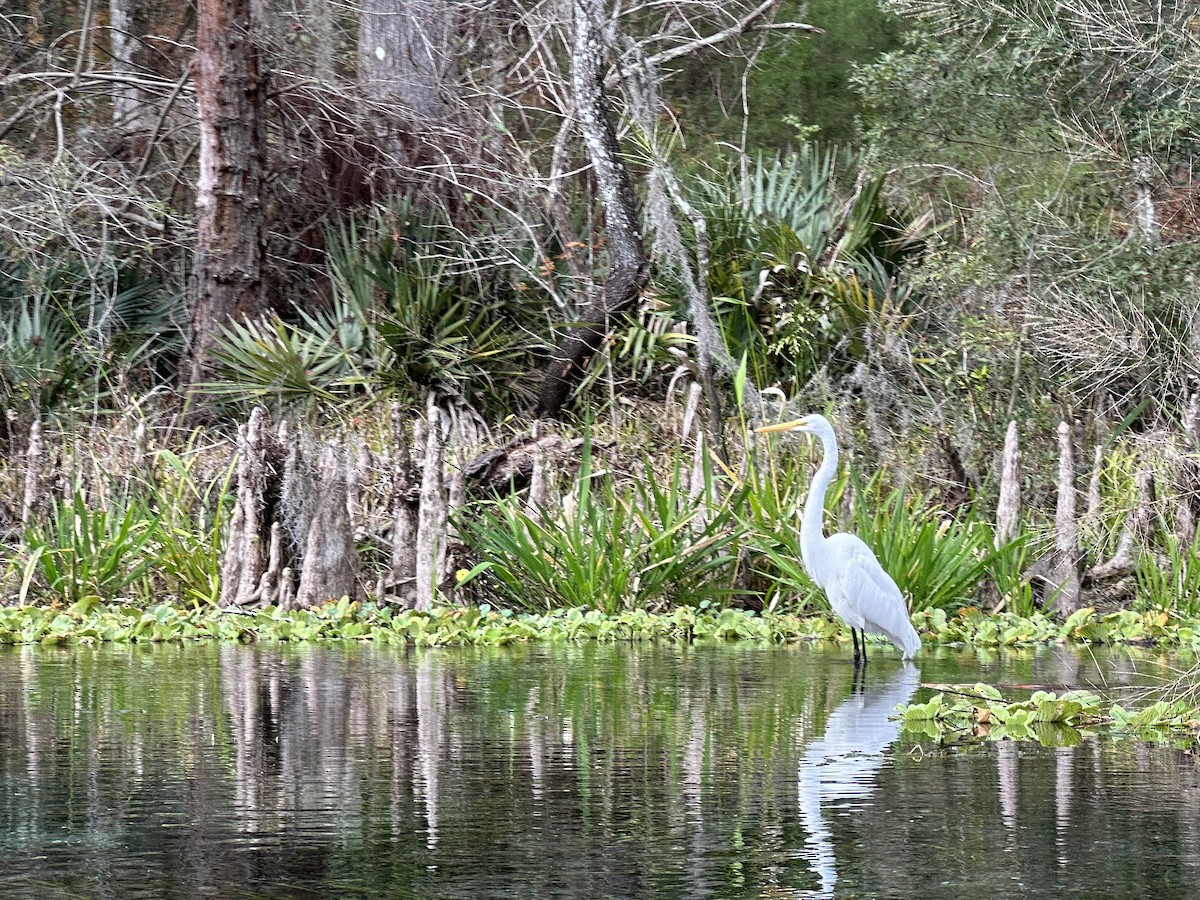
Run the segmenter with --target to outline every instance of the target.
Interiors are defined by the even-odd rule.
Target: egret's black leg
[[[862,661],[860,654],[860,650],[857,630],[852,627],[851,630],[853,646],[853,660],[855,669],[857,670]]]
[[[859,631],[862,656],[862,664],[865,669],[868,662],[866,638],[865,635],[865,630],[861,629]]]

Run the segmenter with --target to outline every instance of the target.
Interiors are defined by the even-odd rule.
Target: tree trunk
[[[134,81],[140,76],[144,76],[148,68],[142,37],[147,31],[149,12],[146,4],[137,0],[110,0],[109,7],[111,58],[111,68],[114,75],[127,77],[129,81],[115,81],[112,88],[112,118],[114,126],[126,132],[149,131],[152,126],[154,108],[146,91]]]
[[[254,40],[254,0],[198,0],[197,48],[193,68],[200,129],[199,174],[196,191],[197,225],[194,298],[189,345],[189,382],[193,385],[205,379],[211,367],[213,342],[222,325],[234,319],[253,317],[265,309],[262,263],[264,258],[263,189],[265,162],[263,112],[265,85]]]
[[[370,98],[389,104],[399,103],[416,118],[434,120],[444,118],[451,109],[446,99],[446,86],[457,81],[458,71],[451,45],[454,28],[454,5],[444,0],[366,0],[361,7],[358,46],[358,83]]]
[[[609,269],[604,291],[587,305],[578,323],[559,344],[548,367],[535,408],[537,416],[554,416],[559,412],[608,333],[610,318],[634,304],[648,279],[648,263],[639,228],[637,206],[631,178],[621,156],[604,89],[604,50],[600,34],[604,5],[602,0],[585,0],[576,5],[572,84],[577,114],[605,215]]]
[[[307,607],[346,596],[358,597],[358,560],[349,519],[347,501],[349,474],[344,448],[337,445],[327,445],[322,449],[315,475],[317,486],[313,516],[309,528],[295,601],[296,607]]]
[[[1056,534],[1055,549],[1056,557],[1054,578],[1057,588],[1053,603],[1053,609],[1065,618],[1079,609],[1081,605],[1081,589],[1079,575],[1080,546],[1076,516],[1076,496],[1074,454],[1071,429],[1067,422],[1059,422],[1058,433],[1060,455],[1055,528]]]
[[[1001,476],[996,518],[995,546],[999,549],[1016,538],[1019,532],[1020,506],[1020,470],[1021,458],[1017,422],[1010,421],[1007,428],[1002,459]]]

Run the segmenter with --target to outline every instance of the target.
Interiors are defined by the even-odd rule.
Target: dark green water
[[[1200,766],[1185,751],[1127,741],[1085,741],[1067,750],[990,743],[942,751],[899,735],[887,714],[923,680],[1117,687],[1170,676],[1170,661],[1143,653],[1096,658],[1083,651],[1053,649],[994,656],[967,651],[928,651],[909,669],[877,647],[862,692],[853,693],[846,653],[801,647],[666,648],[593,646],[411,652],[364,648],[199,647],[0,651],[0,897],[778,898],[783,897],[1200,897]]]

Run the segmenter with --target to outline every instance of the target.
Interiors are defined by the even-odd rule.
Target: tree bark
[[[348,514],[348,468],[344,447],[327,444],[322,450],[315,476],[317,480],[316,504],[307,537],[301,572],[294,602],[296,607],[307,607],[346,596],[358,597],[358,561]]]
[[[436,120],[445,117],[450,109],[446,99],[446,86],[457,81],[458,70],[451,46],[454,29],[454,5],[444,0],[366,0],[361,9],[357,52],[358,62],[357,74],[359,86],[372,98],[387,103],[399,103],[417,118]]]
[[[1018,535],[1020,511],[1020,463],[1021,459],[1017,423],[1011,420],[1007,428],[1002,459],[1002,465],[1000,486],[996,517],[995,545],[998,549],[1011,541]]]
[[[1055,527],[1056,535],[1055,548],[1056,558],[1054,581],[1058,585],[1052,608],[1066,618],[1081,607],[1081,590],[1079,574],[1080,547],[1076,514],[1076,497],[1074,451],[1070,426],[1065,422],[1059,422],[1058,435],[1060,455]]]
[[[198,0],[197,48],[193,68],[200,129],[199,176],[196,189],[197,231],[194,297],[188,353],[190,385],[205,380],[212,365],[212,347],[222,325],[234,319],[253,317],[266,308],[262,267],[264,254],[263,191],[265,164],[265,143],[263,120],[265,85],[254,40],[254,0]]]
[[[579,124],[592,166],[593,174],[604,211],[609,265],[604,291],[593,299],[582,312],[580,323],[572,327],[557,347],[548,366],[534,411],[537,416],[557,416],[608,333],[610,318],[634,304],[648,279],[648,264],[638,222],[638,211],[631,178],[621,156],[604,88],[604,49],[600,34],[604,5],[602,0],[582,0],[575,5],[575,33],[572,64],[572,87]]]

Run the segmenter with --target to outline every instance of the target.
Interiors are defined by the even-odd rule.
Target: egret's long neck
[[[838,464],[838,450],[836,441],[831,435],[821,435],[823,459],[811,484],[803,513],[801,529],[801,550],[806,567],[811,571],[811,560],[816,559],[816,552],[825,539],[823,533],[823,520],[826,494],[830,484],[836,475]]]

